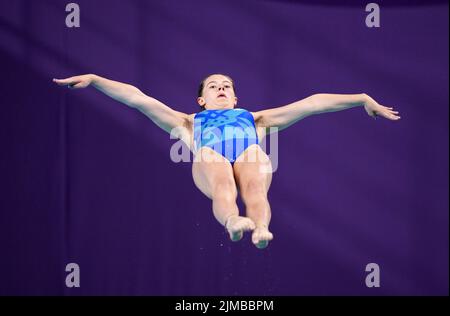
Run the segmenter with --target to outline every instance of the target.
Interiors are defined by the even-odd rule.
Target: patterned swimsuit
[[[258,138],[255,124],[253,116],[249,111],[242,109],[217,109],[215,110],[205,110],[196,114],[194,118],[194,137],[195,151],[198,151],[201,147],[206,146],[212,149],[223,156],[233,164],[237,158],[244,151],[252,144],[258,144]]]

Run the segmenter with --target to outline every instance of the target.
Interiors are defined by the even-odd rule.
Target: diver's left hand
[[[398,116],[399,112],[398,111],[394,111],[393,107],[386,107],[381,105],[369,96],[368,95],[364,106],[364,107],[369,116],[373,117],[375,120],[377,116],[379,116],[395,121],[400,119],[400,116]]]

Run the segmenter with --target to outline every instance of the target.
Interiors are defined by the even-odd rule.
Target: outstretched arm
[[[369,116],[376,118],[376,116],[381,116],[391,120],[399,120],[398,111],[394,111],[392,107],[386,107],[379,104],[372,98],[365,94],[316,94],[299,101],[283,106],[253,113],[256,123],[261,127],[276,127],[281,130],[286,128],[298,121],[310,115],[344,110],[350,108],[360,106],[364,107]]]
[[[54,82],[62,86],[66,85],[72,89],[85,88],[91,85],[100,91],[114,99],[133,108],[136,108],[150,118],[154,123],[167,132],[170,133],[173,128],[180,127],[188,127],[188,114],[176,111],[159,101],[145,94],[137,88],[131,85],[111,80],[92,74],[77,76],[64,79],[53,79]]]

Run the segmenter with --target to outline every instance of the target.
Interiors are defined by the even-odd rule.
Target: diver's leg
[[[259,248],[263,248],[267,247],[269,241],[273,239],[273,235],[268,229],[271,217],[271,211],[267,196],[268,191],[272,180],[272,168],[270,160],[266,153],[257,145],[252,145],[242,154],[237,158],[233,167],[236,181],[238,185],[241,196],[246,206],[246,215],[255,222],[256,227],[252,235],[252,242]]]
[[[201,192],[211,199],[214,216],[228,231],[232,240],[237,241],[241,239],[244,231],[253,230],[255,227],[253,222],[248,218],[239,216],[239,211],[236,202],[237,194],[237,190],[232,167],[229,161],[219,154],[207,147],[203,147],[197,153],[193,164],[192,171],[194,182]],[[205,151],[208,156],[209,160],[204,159],[200,159]]]

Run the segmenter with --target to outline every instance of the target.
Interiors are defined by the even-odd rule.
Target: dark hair
[[[236,91],[233,79],[229,76],[224,74],[218,73],[214,74],[209,75],[203,79],[200,83],[198,90],[198,97],[202,97],[203,96],[203,92],[205,81],[210,77],[214,75],[221,75],[226,77],[231,81],[234,93],[236,94]],[[204,106],[200,106],[201,111],[205,110],[205,108]]]

